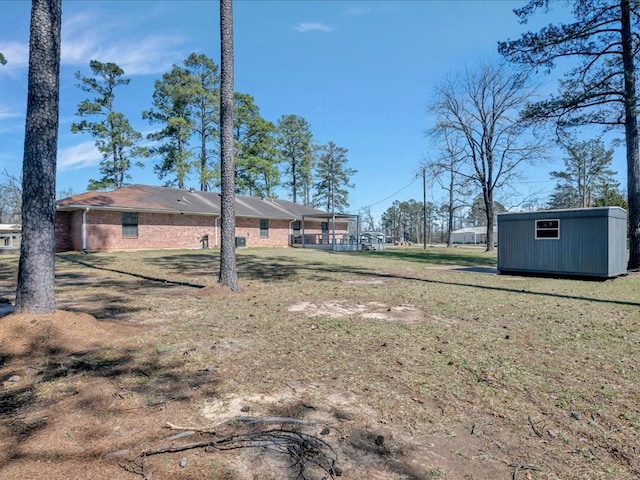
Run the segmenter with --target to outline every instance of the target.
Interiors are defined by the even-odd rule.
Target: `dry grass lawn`
[[[241,294],[233,293],[217,284],[218,251],[157,251],[59,255],[57,263],[57,313],[48,317],[8,314],[15,292],[17,256],[0,256],[0,373],[0,478],[13,479],[323,479],[517,479],[522,480],[635,479],[640,477],[640,275],[631,275],[607,281],[592,281],[495,275],[495,256],[471,249],[400,247],[381,252],[337,253],[296,249],[244,249],[237,251]]]

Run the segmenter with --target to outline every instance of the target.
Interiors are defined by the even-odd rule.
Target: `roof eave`
[[[63,206],[57,206],[55,211],[66,211],[87,210],[114,211],[142,212],[147,213],[170,214],[183,214],[205,216],[220,216],[220,212],[197,212],[182,210],[154,209],[117,206],[105,206],[83,205],[65,205]]]

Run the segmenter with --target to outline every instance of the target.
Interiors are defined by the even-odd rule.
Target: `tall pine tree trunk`
[[[55,313],[55,184],[59,113],[59,82],[61,19],[61,0],[32,0],[29,53],[28,92],[23,165],[22,224],[22,237],[16,298],[16,312],[42,314]]]
[[[629,242],[629,253],[628,270],[636,270],[640,268],[640,166],[637,116],[636,75],[634,61],[629,0],[621,0],[621,17],[622,47],[624,71],[624,99],[627,170]]]
[[[237,276],[235,249],[235,154],[233,128],[234,89],[233,26],[233,5],[232,0],[220,0],[221,61],[221,90],[220,105],[221,117],[220,121],[221,135],[221,242],[219,282],[228,287],[233,291],[240,291]]]

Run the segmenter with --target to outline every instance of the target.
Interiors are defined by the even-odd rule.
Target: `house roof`
[[[479,235],[486,235],[487,231],[487,226],[481,226],[477,227],[467,227],[450,232],[453,234],[467,234],[467,233]],[[497,230],[497,226],[493,226],[495,227],[493,229],[495,233]]]
[[[17,224],[0,224],[0,233],[17,233],[21,232],[21,225]]]
[[[212,215],[216,216],[221,214],[221,195],[216,192],[206,192],[136,184],[131,186],[124,187],[108,192],[88,192],[61,199],[56,202],[57,211],[64,211],[83,210],[87,208],[94,210],[107,210],[204,215]],[[329,217],[328,213],[321,210],[280,199],[265,198],[236,195],[235,200],[236,217],[263,218],[299,220],[304,216]]]

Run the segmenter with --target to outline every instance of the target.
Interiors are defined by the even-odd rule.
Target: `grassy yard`
[[[44,336],[35,318],[12,315],[0,319],[0,439],[0,478],[63,478],[282,479],[293,478],[406,479],[636,479],[640,472],[640,275],[597,281],[495,275],[496,257],[479,249],[399,247],[380,252],[336,253],[303,249],[239,249],[237,255],[241,292],[237,295],[217,285],[218,251],[208,250],[59,254],[57,262],[57,312]],[[0,301],[13,301],[18,257],[0,256]],[[213,438],[229,440],[209,447],[144,456],[140,453]],[[277,436],[260,445],[258,440],[282,430],[303,436],[305,443],[284,448]],[[184,427],[189,436],[174,439],[165,422]]]

